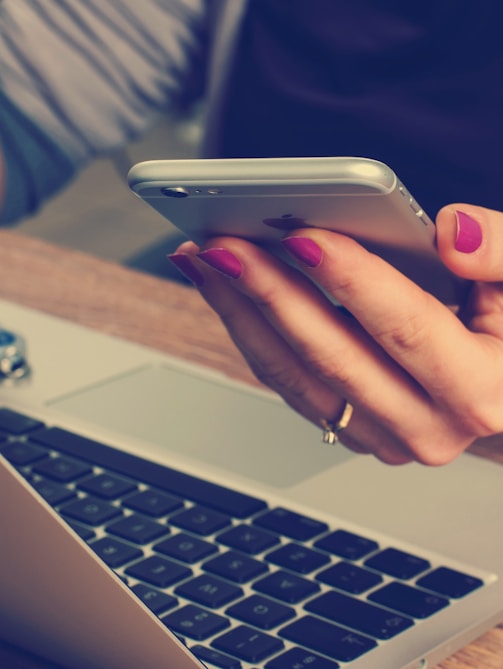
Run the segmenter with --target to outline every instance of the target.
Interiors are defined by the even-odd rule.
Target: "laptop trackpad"
[[[211,376],[207,377],[162,365],[142,368],[50,402],[57,409],[86,422],[151,443],[153,448],[152,453],[145,453],[145,458],[157,454],[166,463],[165,453],[180,453],[208,464],[226,469],[269,485],[287,487],[347,460],[352,455],[343,448],[333,448],[321,443],[321,431],[297,415],[285,405],[256,392]],[[176,467],[176,462],[169,458],[168,463]]]

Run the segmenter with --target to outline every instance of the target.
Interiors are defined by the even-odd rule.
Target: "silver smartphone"
[[[128,176],[129,186],[137,195],[197,243],[202,243],[214,235],[229,235],[247,238],[265,246],[276,253],[280,253],[278,241],[289,231],[303,227],[319,227],[337,231],[351,236],[395,266],[422,287],[447,304],[455,305],[460,303],[467,291],[467,282],[456,277],[443,266],[437,253],[435,242],[435,225],[390,168],[379,161],[356,157],[323,158],[210,159],[206,160],[158,160],[139,163],[132,167]]]

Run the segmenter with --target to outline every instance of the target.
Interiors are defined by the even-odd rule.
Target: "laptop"
[[[0,637],[70,669],[196,669],[203,665],[220,669],[418,669],[433,666],[503,619],[503,501],[500,466],[468,453],[446,468],[428,468],[416,465],[394,468],[321,442],[321,431],[300,418],[270,393],[234,381],[221,374],[1,300],[2,327],[25,337],[31,372],[29,379],[0,386]]]

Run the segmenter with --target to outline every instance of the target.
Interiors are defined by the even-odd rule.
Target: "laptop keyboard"
[[[391,546],[382,546],[375,540],[282,507],[271,507],[263,500],[151,462],[4,408],[0,410],[0,451],[124,582],[204,663],[223,669],[238,669],[244,665],[272,669],[334,669],[365,654],[484,585],[480,579]]]

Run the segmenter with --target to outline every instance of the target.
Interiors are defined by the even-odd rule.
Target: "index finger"
[[[343,235],[322,230],[309,229],[300,231],[284,240],[285,247],[303,265],[305,272],[354,315],[362,326],[400,366],[407,370],[440,404],[460,408],[465,405],[480,402],[480,384],[485,383],[484,392],[487,387],[488,348],[445,306],[379,257],[367,251],[355,241]]]

